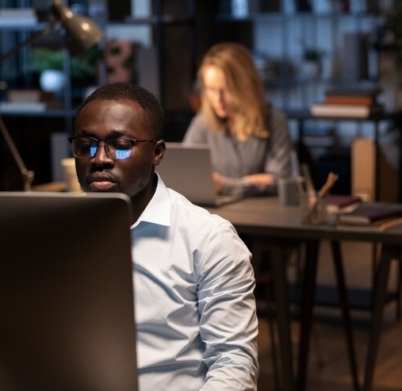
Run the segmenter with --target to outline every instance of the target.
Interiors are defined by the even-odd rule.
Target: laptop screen
[[[211,160],[211,153],[208,145],[173,143],[166,143],[166,150],[165,155],[161,163],[156,170],[166,185],[170,188],[175,190],[184,196],[193,203],[202,206],[220,206],[241,200],[241,196],[227,195],[217,195],[212,175],[213,171]]]
[[[0,235],[1,239],[0,272],[0,389],[9,391],[48,390],[100,391],[137,390],[136,352],[130,233],[129,228],[129,201],[126,196],[117,194],[100,195],[96,194],[79,196],[66,193],[6,193],[0,193]]]

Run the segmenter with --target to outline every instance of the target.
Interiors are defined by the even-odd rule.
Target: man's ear
[[[163,158],[164,154],[166,150],[166,145],[164,140],[159,140],[155,142],[154,147],[154,166],[155,166],[159,165]]]

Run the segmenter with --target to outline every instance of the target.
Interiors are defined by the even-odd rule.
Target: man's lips
[[[106,175],[94,174],[87,177],[86,181],[92,190],[107,190],[115,186],[115,185],[117,181],[115,177],[111,175]]]
[[[89,186],[92,191],[106,191],[112,189],[115,185],[115,183],[114,182],[106,181],[94,181],[90,183]]]

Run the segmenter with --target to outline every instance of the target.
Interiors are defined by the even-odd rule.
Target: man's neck
[[[155,192],[157,185],[157,176],[154,172],[153,178],[145,188],[138,194],[131,198],[132,208],[132,214],[130,222],[130,225],[132,225],[136,222],[143,212],[151,200]]]

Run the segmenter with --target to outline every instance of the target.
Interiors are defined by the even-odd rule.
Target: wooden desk
[[[276,198],[264,197],[246,199],[236,203],[217,208],[207,208],[211,213],[215,213],[232,222],[240,234],[249,234],[268,242],[272,245],[275,256],[273,260],[274,286],[276,298],[282,305],[277,304],[277,315],[279,324],[283,377],[283,390],[305,390],[309,346],[317,267],[318,244],[321,239],[329,240],[333,246],[333,253],[337,261],[336,266],[337,280],[340,296],[352,375],[355,380],[355,389],[359,389],[356,367],[353,338],[350,327],[349,306],[346,290],[341,255],[339,251],[339,241],[357,241],[376,242],[384,244],[382,254],[376,273],[373,318],[371,323],[363,389],[365,391],[371,391],[379,340],[390,262],[395,256],[395,251],[399,251],[402,238],[402,226],[394,227],[386,231],[382,231],[374,227],[357,227],[307,226],[301,224],[300,211],[299,207],[289,207],[281,206]],[[290,338],[289,298],[286,280],[286,267],[285,248],[290,239],[305,242],[307,250],[306,267],[303,286],[301,315],[302,313],[297,376],[295,380],[292,364],[292,352]]]
[[[67,190],[67,186],[66,182],[62,181],[55,181],[57,182],[52,182],[38,185],[32,186],[32,191],[39,192],[66,192]]]

